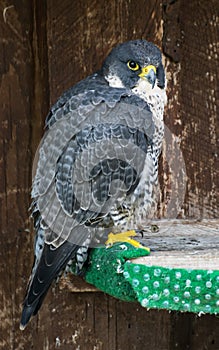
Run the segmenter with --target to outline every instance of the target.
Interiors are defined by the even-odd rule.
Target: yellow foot
[[[126,231],[121,233],[113,234],[114,233],[109,233],[107,241],[104,243],[108,246],[112,246],[115,243],[120,242],[124,242],[129,243],[135,247],[138,248],[144,249],[150,252],[150,248],[146,247],[142,245],[137,241],[131,238],[137,236],[135,230],[129,230],[131,231]]]

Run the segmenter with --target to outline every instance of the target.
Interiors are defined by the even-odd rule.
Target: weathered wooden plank
[[[174,267],[190,269],[219,270],[219,219],[214,219],[212,220],[204,220],[200,221],[188,220],[165,220],[153,221],[152,225],[147,227],[143,233],[144,237],[138,240],[146,246],[150,247],[151,251],[149,256],[133,259],[132,262],[138,264],[144,264],[148,266],[153,266]],[[91,285],[84,282],[84,280],[80,277],[72,276],[71,274],[66,277],[61,279],[61,288],[67,288],[72,292],[94,292],[98,290]]]
[[[167,267],[174,267],[190,269],[219,270],[219,222],[218,218],[213,220],[194,221],[188,220],[178,220],[173,221],[169,220],[163,220],[154,222],[157,232],[148,233],[144,232],[144,237],[141,241],[147,246],[151,248],[151,252],[150,256],[136,259],[133,260],[134,263],[145,264],[149,266],[156,265]]]
[[[168,57],[166,63],[169,81],[168,86],[168,104],[166,110],[165,123],[174,135],[173,140],[169,143],[166,153],[176,155],[175,148],[179,145],[185,162],[187,177],[186,191],[182,210],[177,212],[179,217],[204,218],[217,218],[219,214],[218,189],[218,145],[217,136],[218,132],[217,113],[218,90],[217,85],[218,67],[217,38],[217,19],[219,7],[217,0],[212,0],[210,6],[207,1],[182,1],[163,1],[163,9],[164,29],[163,42],[164,52]],[[163,186],[163,193],[160,211],[161,216],[167,212],[169,196],[174,196],[171,190],[175,190],[175,207],[184,196],[184,192],[176,192],[175,187],[171,185],[171,176],[167,171],[171,162],[165,162],[165,156],[160,165],[162,171],[166,169],[166,177],[161,180],[161,189]],[[174,178],[173,182],[180,186],[180,179]],[[177,165],[182,168],[183,163]]]
[[[22,300],[31,267],[33,235],[28,233],[29,226],[28,213],[32,158],[40,138],[50,98],[50,105],[67,88],[99,67],[103,59],[112,46],[120,41],[142,37],[155,42],[160,46],[164,34],[163,44],[174,37],[173,45],[169,47],[166,65],[169,80],[168,91],[169,102],[166,111],[166,123],[175,135],[166,150],[174,154],[177,142],[181,147],[186,164],[188,180],[185,204],[179,215],[194,217],[213,217],[218,215],[218,204],[217,200],[218,178],[216,131],[216,82],[217,68],[216,33],[218,2],[194,1],[116,1],[112,2],[98,1],[81,2],[69,0],[38,2],[1,0],[0,5],[0,110],[1,127],[0,132],[0,196],[1,214],[0,257],[1,261],[0,274],[0,348],[5,349],[85,349],[141,349],[145,347],[164,350],[170,349],[215,350],[219,349],[219,320],[213,316],[196,317],[192,315],[152,311],[148,312],[136,305],[120,302],[101,293],[71,293],[64,289],[50,292],[39,315],[30,324],[25,333],[19,333],[18,328]],[[163,217],[170,193],[168,164],[163,156],[160,169],[168,175],[161,178],[160,186],[162,195],[159,213]],[[102,321],[101,336],[94,321],[98,317]],[[171,53],[177,48],[179,63],[171,59]],[[165,17],[171,12],[172,22]],[[178,47],[178,34],[181,38]],[[97,313],[97,305],[101,305]]]
[[[32,31],[32,7],[30,2],[16,2],[0,1],[0,8],[0,124],[0,248],[0,329],[0,349],[23,349],[30,338],[30,334],[20,345],[21,338],[17,332],[17,324],[20,313],[20,304],[22,300],[22,289],[26,273],[31,264],[30,245],[30,236],[27,231],[29,227],[27,216],[29,204],[29,198],[31,166],[31,122],[33,95],[33,73],[34,67],[31,47]]]
[[[60,289],[64,289],[68,290],[72,292],[96,292],[98,291],[97,288],[96,288],[90,284],[86,283],[82,277],[71,275],[73,274],[69,274],[66,276],[61,278],[59,284]]]
[[[45,67],[39,59],[39,54],[37,46],[42,48],[44,42],[40,32],[45,26],[42,19],[41,25],[34,29],[35,23],[33,4],[29,1],[13,1],[0,1],[0,8],[0,179],[0,262],[0,349],[29,349],[32,342],[37,350],[38,336],[33,327],[24,336],[19,331],[19,322],[22,303],[33,259],[33,237],[30,226],[28,209],[30,205],[31,171],[34,154],[42,133],[42,116],[45,112],[46,98]],[[43,5],[38,10],[37,16],[44,18]],[[40,41],[37,35],[41,36]]]
[[[151,252],[151,255],[149,257],[133,259],[132,262],[138,264],[143,264],[149,266],[158,266],[174,268],[190,269],[213,270],[219,270],[219,259],[218,255],[219,251],[218,249],[210,250],[199,251],[195,249],[192,251],[170,251],[168,250],[160,252]]]

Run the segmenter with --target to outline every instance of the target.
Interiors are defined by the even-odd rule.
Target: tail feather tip
[[[26,325],[25,325],[21,323],[20,322],[20,326],[19,327],[22,332],[26,327]]]

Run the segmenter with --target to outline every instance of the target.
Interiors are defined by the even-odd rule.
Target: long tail
[[[38,265],[30,281],[24,301],[23,305],[23,309],[21,318],[20,329],[24,330],[26,326],[32,315],[36,315],[41,306],[44,299],[52,282],[65,267],[70,259],[74,256],[78,247],[77,245],[74,245],[67,241],[57,248],[55,248],[51,245],[45,243],[41,257]]]

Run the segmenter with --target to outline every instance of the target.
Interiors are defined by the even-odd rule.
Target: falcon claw
[[[129,230],[131,231],[127,231],[120,233],[117,234],[109,233],[107,241],[105,243],[107,247],[111,247],[114,243],[121,242],[125,242],[130,244],[136,248],[139,248],[147,250],[147,252],[150,252],[150,248],[144,246],[137,241],[131,238],[137,236],[137,234],[135,230]]]
[[[148,234],[153,233],[155,233],[159,231],[159,229],[158,225],[154,224],[151,224],[151,225],[138,229],[134,230],[136,231],[136,234],[141,235],[141,238],[144,238],[145,234],[147,238],[148,236]]]

